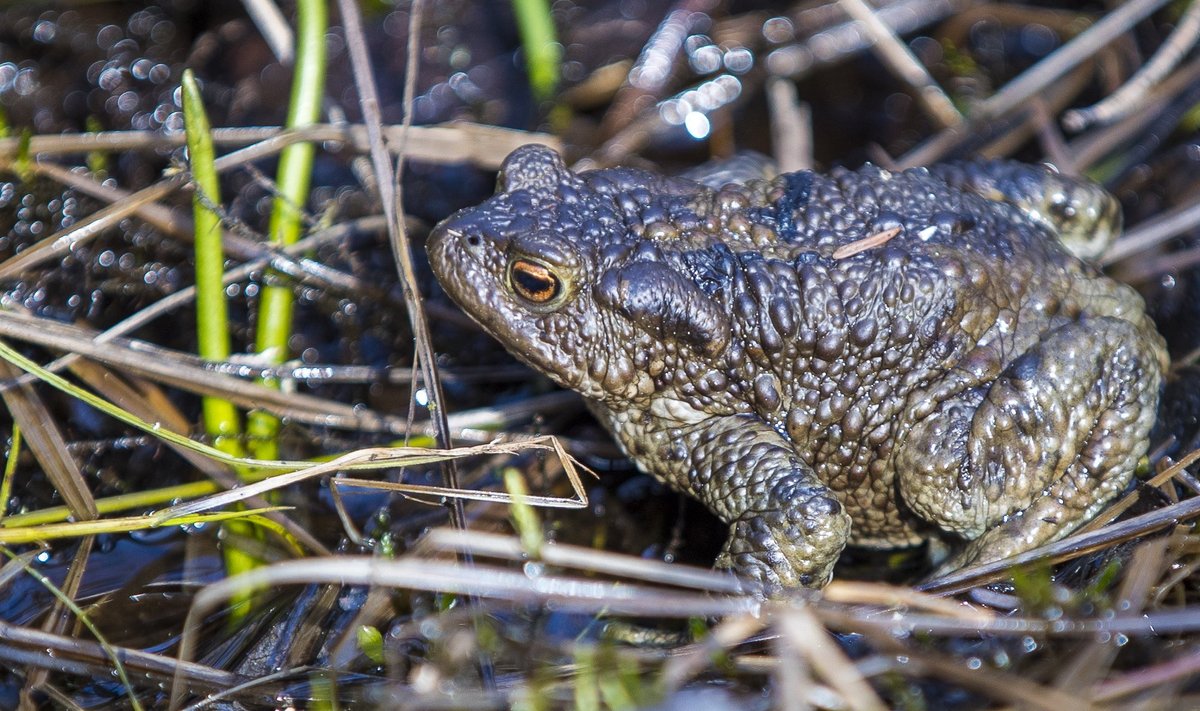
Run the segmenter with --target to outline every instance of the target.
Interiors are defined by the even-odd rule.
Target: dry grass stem
[[[1165,4],[1169,0],[1130,0],[1106,15],[1092,26],[1009,82],[989,98],[974,107],[970,114],[968,126],[945,129],[897,160],[898,164],[905,167],[924,165],[937,161],[949,147],[971,132],[975,124],[1004,116],[1017,109],[1099,51],[1138,22]]]
[[[1015,567],[1043,561],[1060,562],[1171,526],[1176,525],[1200,515],[1200,497],[1194,497],[1094,531],[1070,536],[1060,541],[1046,545],[1001,561],[967,568],[933,580],[918,586],[920,590],[948,594],[965,590],[974,585],[978,585],[1004,577]]]
[[[878,606],[885,608],[903,607],[967,620],[986,621],[996,617],[991,611],[957,601],[920,592],[909,587],[856,581],[834,580],[822,590],[823,599],[836,603]]]
[[[106,675],[111,671],[107,663],[107,656],[99,643],[72,636],[63,636],[0,621],[0,636],[6,643],[0,650],[0,656],[13,649],[24,649],[41,654],[32,654],[28,661],[46,668],[55,668],[63,661],[79,661],[95,673]],[[190,691],[199,693],[227,688],[243,681],[238,675],[201,664],[180,661],[174,658],[127,647],[116,647],[128,670],[135,673],[148,675],[159,680],[180,679]]]
[[[930,116],[943,127],[961,126],[964,120],[949,98],[904,42],[900,40],[894,30],[885,23],[871,7],[861,0],[838,0],[839,4],[850,16],[860,23],[870,38],[880,58],[895,76],[906,83]]]
[[[249,496],[257,495],[319,476],[349,469],[375,469],[414,466],[479,455],[511,454],[534,449],[553,451],[558,454],[578,499],[530,496],[529,500],[543,506],[578,508],[587,506],[587,500],[571,459],[553,437],[547,436],[518,442],[496,443],[450,449],[437,449],[413,447],[368,448],[349,453],[327,462],[272,476],[261,481],[159,511],[153,516],[159,521],[221,508],[242,501]],[[352,484],[359,487],[369,484],[392,491],[417,495],[431,495],[483,501],[506,503],[512,499],[504,492],[468,490],[460,488],[397,484],[380,487],[378,482],[359,480]]]
[[[1108,265],[1149,249],[1185,232],[1193,230],[1200,224],[1200,203],[1190,203],[1169,210],[1127,231],[1124,237],[1116,241],[1100,259],[1101,264]],[[1162,272],[1157,262],[1150,266],[1137,270],[1136,277],[1143,278],[1155,275]]]
[[[1129,565],[1116,598],[1124,614],[1137,615],[1143,610],[1152,587],[1158,579],[1164,566],[1168,540],[1161,538],[1145,542],[1138,546]],[[1079,696],[1101,679],[1110,669],[1120,648],[1112,639],[1102,640],[1092,639],[1081,643],[1080,647],[1058,674],[1054,684],[1057,689]]]
[[[410,159],[439,164],[470,163],[485,169],[498,169],[504,156],[519,146],[532,143],[545,145],[559,151],[563,149],[561,139],[550,134],[463,122],[437,126],[414,126],[410,128],[413,145],[405,149]],[[31,136],[29,143],[29,153],[34,156],[87,153],[97,151],[119,152],[180,147],[186,143],[183,132],[129,131],[104,131],[91,133]],[[366,129],[362,124],[318,124],[289,131],[277,126],[216,128],[212,129],[214,146],[235,147],[281,139],[265,156],[295,142],[345,143],[356,152],[366,152],[369,147]],[[0,167],[17,156],[21,145],[20,138],[0,138]],[[395,146],[403,129],[401,125],[386,125],[382,131],[389,145]]]
[[[799,101],[796,86],[791,82],[777,77],[768,80],[766,87],[772,119],[772,143],[775,148],[773,156],[781,173],[812,169],[815,165],[813,154],[813,137],[811,121],[811,111],[806,103]]]
[[[241,0],[248,14],[271,49],[276,59],[282,64],[291,64],[295,55],[295,38],[291,28],[276,3],[271,0]]]
[[[141,341],[114,338],[107,343],[96,343],[94,332],[48,319],[31,316],[12,311],[0,311],[0,335],[91,358],[107,365],[159,383],[199,394],[220,396],[246,408],[262,408],[297,421],[365,431],[379,431],[402,435],[407,431],[407,421],[401,417],[383,415],[367,409],[301,393],[284,393],[250,382],[215,372],[194,356],[161,348]]]
[[[595,573],[633,578],[640,581],[668,585],[676,585],[697,591],[710,591],[715,593],[738,594],[744,592],[744,587],[738,580],[728,573],[619,554],[557,543],[549,543],[542,548],[539,560],[548,565],[586,570]],[[429,532],[421,541],[416,551],[450,551],[469,552],[479,557],[490,557],[518,561],[527,559],[519,540],[510,536],[484,532],[439,528]]]
[[[895,227],[890,229],[879,232],[837,248],[831,255],[833,259],[838,260],[845,259],[870,249],[884,245],[899,234],[903,228]]]
[[[1066,112],[1062,119],[1064,127],[1072,131],[1080,131],[1093,124],[1108,124],[1142,108],[1142,101],[1153,87],[1163,81],[1194,46],[1200,36],[1200,2],[1192,0],[1172,33],[1150,60],[1132,77],[1115,92],[1093,106]]]
[[[857,711],[883,711],[886,706],[853,663],[833,640],[828,632],[807,608],[798,606],[773,609],[772,620],[779,632],[791,648],[799,651],[816,674],[838,692],[848,708]]]
[[[1164,117],[1164,111],[1182,97],[1195,91],[1197,81],[1200,77],[1200,58],[1196,58],[1180,67],[1161,83],[1153,88],[1139,105],[1139,110],[1124,117],[1111,125],[1095,128],[1080,135],[1070,142],[1071,151],[1082,167],[1094,166],[1107,155],[1127,148],[1131,140]],[[1184,100],[1185,104],[1195,103]]]
[[[44,471],[75,517],[82,520],[95,519],[98,514],[95,502],[79,464],[71,454],[66,444],[66,440],[56,421],[31,385],[0,392],[6,407],[13,419],[21,428],[23,437]],[[12,378],[21,372],[7,362],[0,361],[0,378]]]
[[[1140,498],[1140,493],[1135,489],[1107,508],[1094,518],[1076,531],[1075,535],[1085,534],[1099,529],[1114,520],[1137,502]],[[1162,471],[1157,473],[1146,482],[1147,487],[1162,487],[1176,478],[1187,474],[1186,469],[1200,460],[1200,448],[1185,455],[1176,462]]]
[[[767,623],[763,616],[753,613],[731,615],[718,624],[701,640],[678,651],[670,657],[664,665],[661,674],[662,682],[667,690],[679,689],[684,683],[712,665],[715,654],[727,652],[736,645],[756,634],[765,628]]]

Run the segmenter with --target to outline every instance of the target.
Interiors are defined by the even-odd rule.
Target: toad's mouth
[[[467,267],[466,260],[475,263],[482,263],[483,238],[476,234],[458,229],[443,224],[436,226],[427,239],[426,250],[431,268],[436,278],[444,285],[449,281],[456,281],[455,275]]]
[[[447,295],[493,336],[500,336],[504,330],[492,327],[493,319],[487,317],[503,307],[499,302],[503,289],[494,272],[488,268],[488,260],[476,249],[471,248],[481,240],[476,236],[469,236],[453,230],[445,230],[432,233],[426,246],[431,270]]]

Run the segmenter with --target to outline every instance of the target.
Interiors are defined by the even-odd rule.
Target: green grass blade
[[[315,124],[320,119],[326,69],[325,36],[328,12],[323,0],[301,0],[297,4],[297,55],[286,127],[296,128]],[[288,246],[298,241],[301,233],[302,210],[308,198],[315,147],[311,142],[288,145],[281,153],[276,179],[278,193],[274,200],[269,226],[269,239],[274,246]],[[282,364],[288,357],[288,340],[292,331],[293,289],[286,285],[265,285],[261,292],[256,338],[256,349],[264,364]],[[251,450],[257,458],[274,459],[278,456],[277,435],[280,421],[273,414],[253,411],[249,416],[247,426]],[[277,381],[262,381],[277,386]]]
[[[224,259],[220,218],[214,208],[220,203],[219,183],[210,126],[194,74],[189,68],[184,72],[181,87],[190,167],[195,187],[193,206],[195,233],[194,241],[198,351],[202,358],[212,361],[227,361],[230,354],[229,330],[223,280]],[[218,448],[236,456],[241,456],[239,440],[241,429],[237,410],[230,401],[206,396],[202,402],[205,428]]]
[[[262,525],[265,521],[272,525],[267,529],[278,533],[280,528],[260,515],[282,509],[274,508],[255,509],[194,514],[164,520],[152,515],[90,520],[0,529],[0,545],[22,545],[37,542],[100,535],[108,535],[166,527],[216,523],[242,519],[256,519],[255,524]],[[288,538],[285,531],[282,536]]]
[[[21,431],[19,425],[13,424],[9,453],[4,466],[3,478],[0,482],[0,522],[4,521],[11,495],[13,481],[15,477],[16,469],[22,444]]]
[[[102,516],[124,511],[138,509],[143,510],[158,507],[183,500],[189,500],[212,494],[221,490],[220,486],[210,479],[144,491],[138,491],[96,499],[97,512]],[[66,506],[55,506],[16,514],[0,519],[0,529],[36,526],[64,521],[72,514]]]
[[[562,47],[558,40],[548,0],[512,0],[525,57],[530,85],[536,98],[540,101],[551,97],[559,84]]]
[[[228,322],[223,280],[224,262],[221,225],[217,207],[220,203],[219,184],[210,126],[193,72],[188,68],[182,77],[182,93],[190,166],[195,189],[193,198],[196,299],[198,350],[202,358],[213,361],[226,361],[230,354]],[[242,456],[241,423],[237,409],[229,400],[204,396],[202,403],[205,430],[213,440],[215,447],[234,456]],[[236,575],[261,565],[263,561],[234,543],[221,548],[227,574]],[[255,531],[244,522],[230,521],[225,531],[252,536]],[[251,605],[236,605],[229,620],[235,625],[251,611]],[[238,476],[244,478],[245,469],[237,468]]]

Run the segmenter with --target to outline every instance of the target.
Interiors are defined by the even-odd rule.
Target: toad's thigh
[[[1160,376],[1156,350],[1138,329],[1124,320],[1104,317],[1078,321],[1045,334],[1038,344],[1011,363],[986,391],[977,388],[940,404],[931,415],[913,426],[895,461],[901,497],[918,515],[946,530],[973,540],[1044,497],[1055,499],[1038,504],[1039,521],[1024,521],[1021,535],[1031,546],[1068,531],[1092,515],[1128,483],[1139,457],[1144,455],[1156,405]]]

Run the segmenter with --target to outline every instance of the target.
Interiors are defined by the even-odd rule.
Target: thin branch
[[[1061,119],[1063,124],[1069,131],[1080,131],[1093,124],[1107,124],[1120,119],[1129,114],[1143,109],[1142,101],[1152,88],[1164,80],[1195,45],[1200,36],[1200,1],[1193,0],[1181,18],[1176,28],[1154,55],[1140,70],[1115,92],[1093,106],[1066,112]]]
[[[879,57],[897,78],[909,85],[920,103],[937,123],[944,127],[954,127],[962,124],[964,119],[945,93],[926,69],[899,38],[893,29],[884,22],[873,9],[862,0],[838,0],[848,15],[860,23],[873,42]]]

